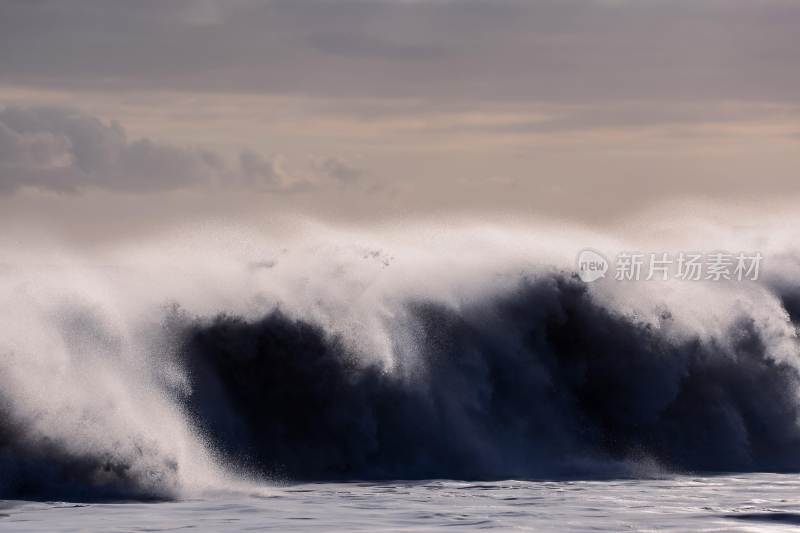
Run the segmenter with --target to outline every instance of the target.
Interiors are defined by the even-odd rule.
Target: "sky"
[[[209,217],[248,220],[283,211],[361,224],[377,219],[502,213],[604,224],[639,211],[692,200],[751,206],[791,205],[800,191],[800,2],[792,0],[597,0],[507,1],[497,0],[185,1],[1,0],[0,5],[0,223],[43,227],[94,238],[126,231],[148,231],[175,222]]]

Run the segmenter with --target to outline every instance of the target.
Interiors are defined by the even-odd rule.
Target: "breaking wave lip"
[[[172,499],[205,491],[246,490],[270,480],[507,479],[637,477],[683,472],[800,472],[800,361],[795,326],[800,317],[800,290],[796,290],[794,264],[781,276],[747,286],[699,284],[684,290],[661,290],[658,285],[586,285],[563,265],[487,252],[440,263],[437,254],[423,255],[395,271],[393,253],[355,246],[355,262],[337,262],[341,246],[316,244],[293,259],[283,255],[249,257],[236,251],[216,262],[191,255],[179,244],[196,282],[183,284],[187,269],[176,268],[177,276],[154,277],[158,262],[139,277],[116,271],[75,275],[49,271],[30,277],[16,266],[0,271],[1,319],[6,329],[0,341],[0,498],[85,500]],[[145,263],[173,255],[159,248],[142,253]],[[496,246],[501,250],[519,239],[519,235],[511,233]],[[304,271],[305,261],[321,254],[325,259]],[[178,303],[156,309],[151,303],[163,299]],[[59,290],[41,289],[49,281]]]

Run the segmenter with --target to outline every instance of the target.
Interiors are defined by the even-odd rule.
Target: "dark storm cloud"
[[[124,2],[74,1],[5,2],[0,5],[0,81],[9,84],[33,84],[50,87],[190,89],[287,93],[325,96],[404,97],[443,101],[461,100],[477,102],[596,101],[639,99],[730,99],[797,102],[800,98],[800,57],[796,52],[799,43],[800,3],[782,0],[630,1],[598,1],[478,2],[474,1],[376,2],[345,0],[338,2]]]

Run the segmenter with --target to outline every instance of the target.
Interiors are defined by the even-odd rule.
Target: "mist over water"
[[[799,315],[796,252],[777,229],[729,232],[708,225],[699,232],[714,249],[759,250],[766,254],[759,282],[581,282],[575,275],[574,257],[581,248],[652,251],[696,247],[698,242],[673,242],[662,237],[635,240],[544,224],[424,224],[359,231],[304,222],[267,234],[218,224],[148,238],[82,248],[24,236],[8,236],[0,262],[0,486],[0,498],[180,498],[215,490],[239,490],[272,480],[585,478],[658,475],[665,472],[800,471],[797,320]]]

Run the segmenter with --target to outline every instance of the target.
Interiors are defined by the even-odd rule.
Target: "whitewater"
[[[795,324],[800,320],[799,257],[786,216],[745,227],[685,216],[679,226],[632,220],[615,232],[544,221],[458,220],[376,224],[366,229],[289,217],[257,228],[224,221],[199,221],[147,236],[79,244],[41,232],[11,228],[0,237],[0,528],[27,530],[135,529],[194,527],[205,530],[275,527],[280,530],[429,530],[441,527],[552,530],[780,529],[800,523],[800,511],[793,501],[800,464],[800,353]],[[765,255],[758,281],[581,281],[575,274],[577,253],[588,247],[613,255],[617,251],[750,250]]]

